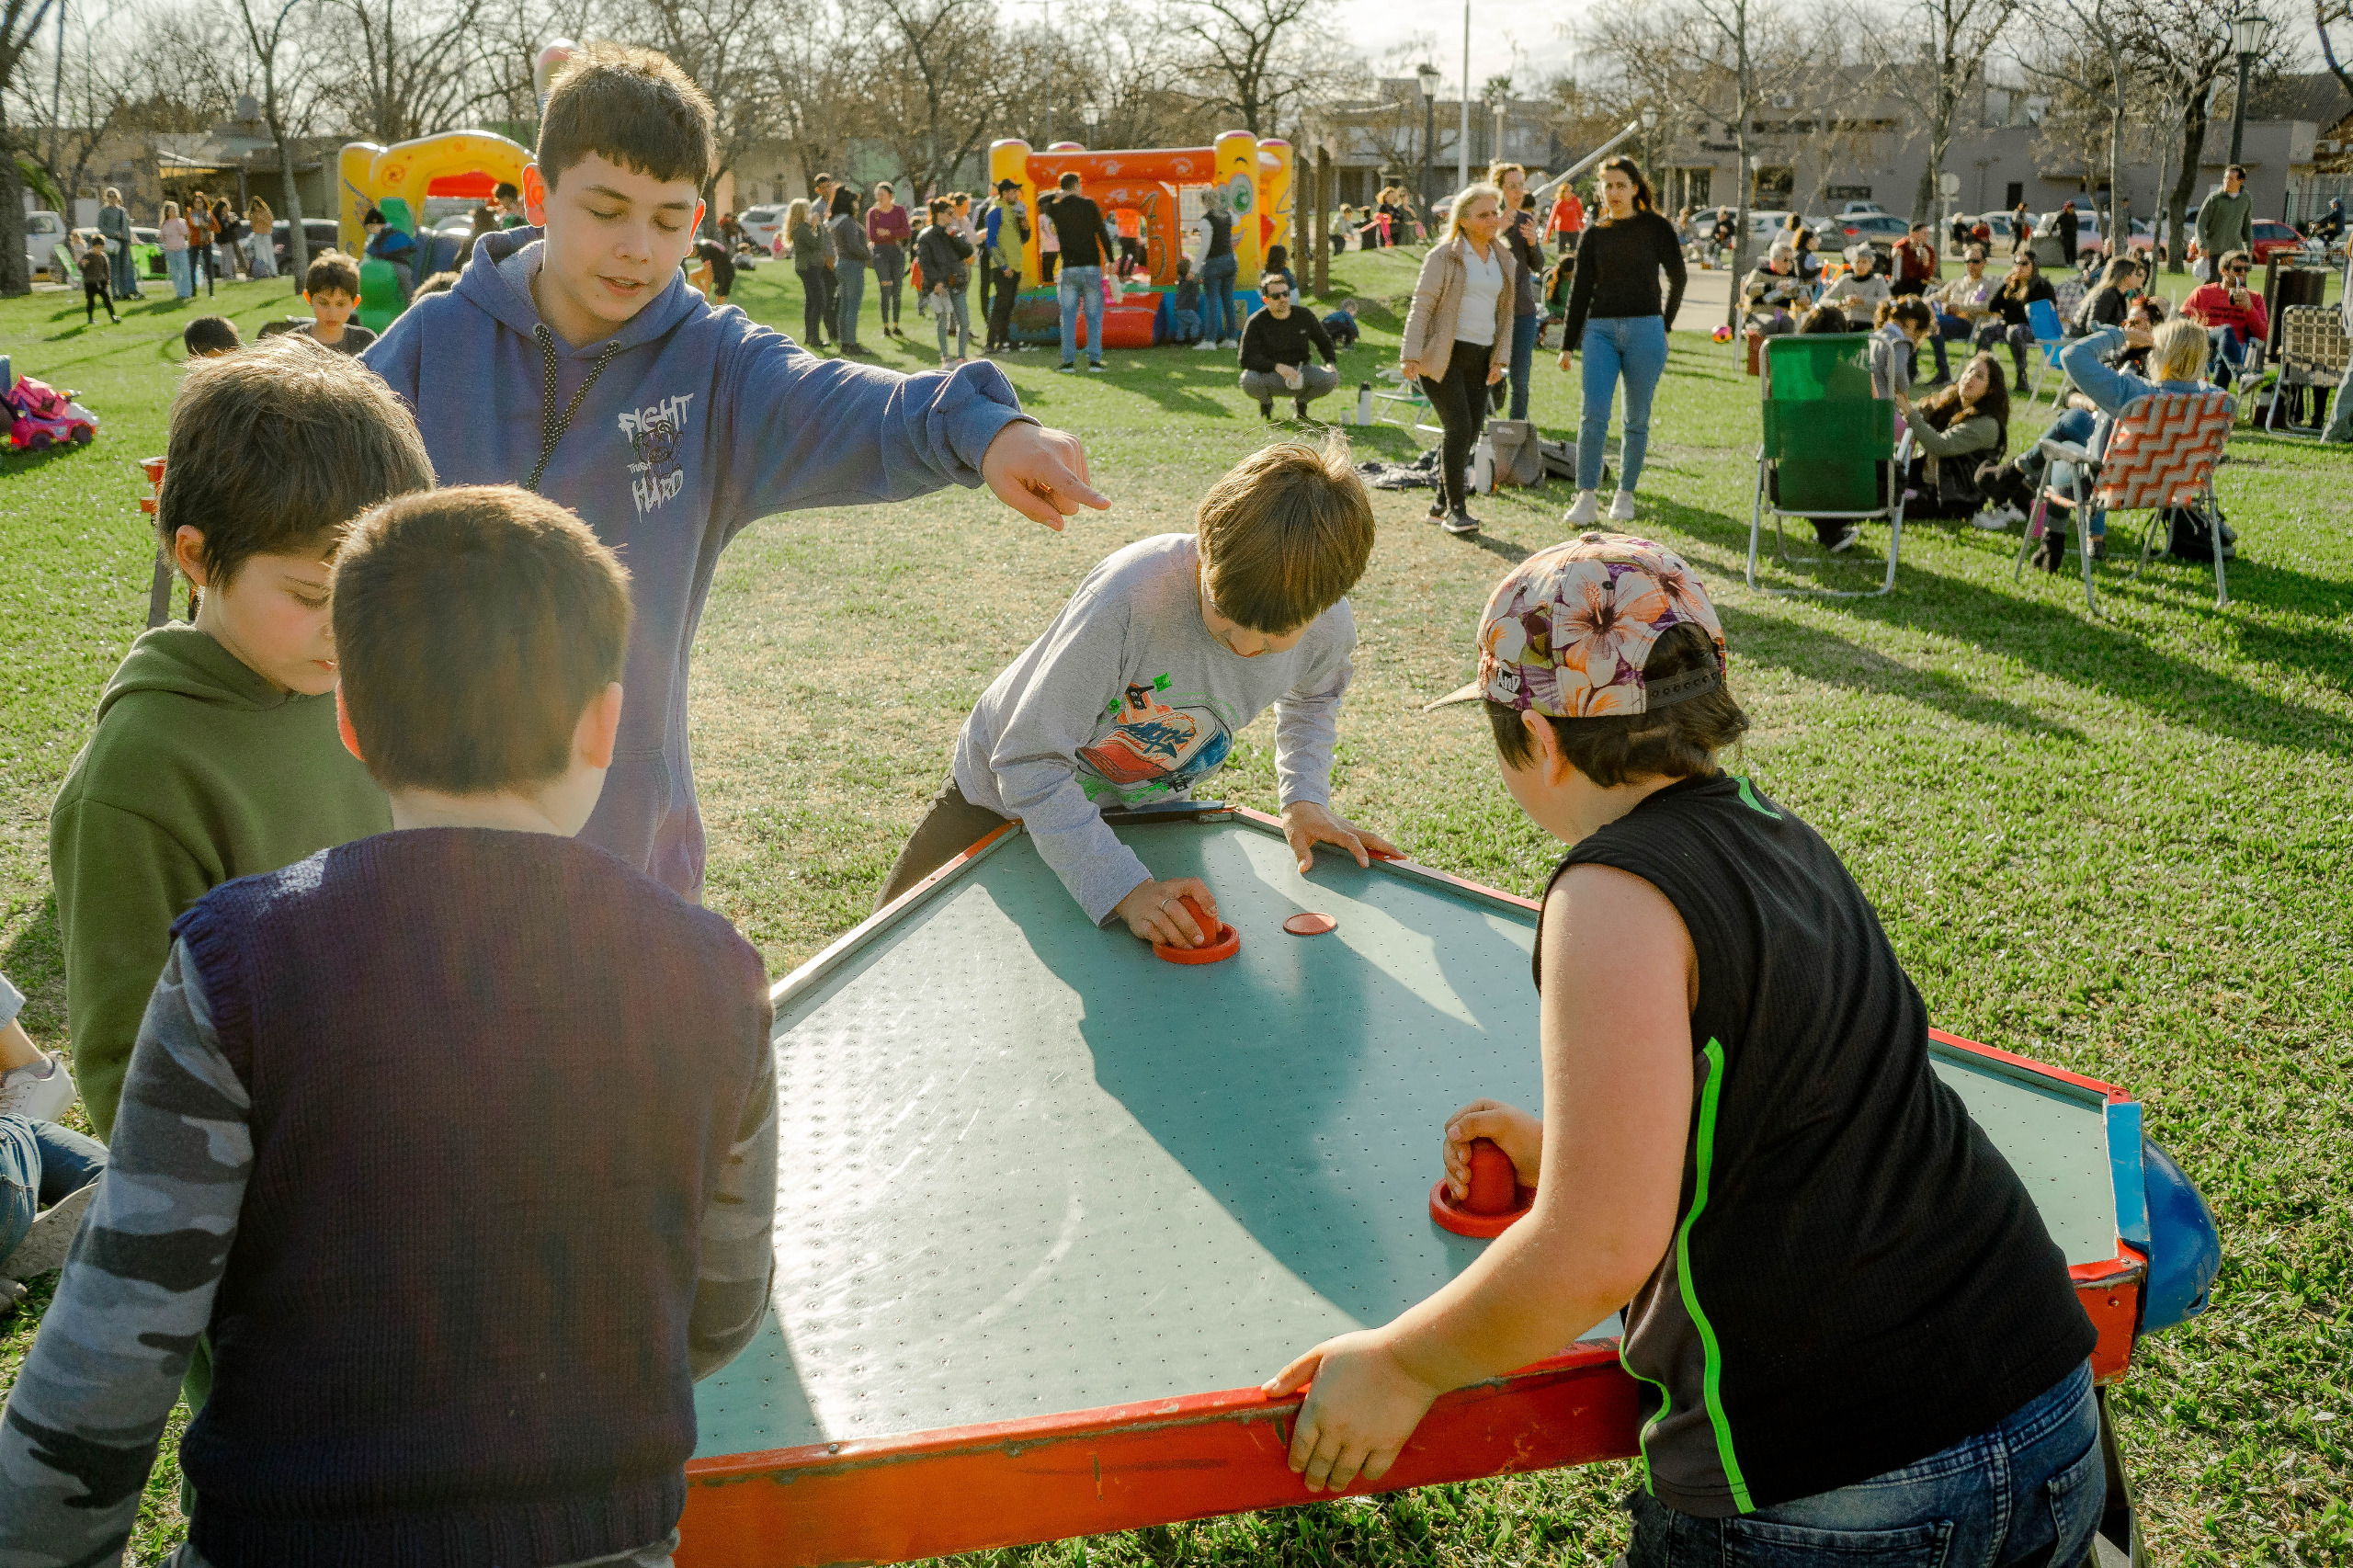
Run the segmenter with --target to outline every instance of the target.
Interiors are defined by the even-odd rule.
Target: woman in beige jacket
[[[1418,380],[1444,426],[1439,488],[1429,515],[1449,533],[1469,534],[1481,526],[1465,506],[1466,472],[1488,411],[1487,387],[1505,379],[1510,359],[1515,301],[1513,256],[1497,239],[1503,222],[1502,195],[1495,185],[1481,183],[1469,186],[1456,198],[1446,238],[1431,249],[1421,268],[1404,328],[1400,367],[1406,378]]]

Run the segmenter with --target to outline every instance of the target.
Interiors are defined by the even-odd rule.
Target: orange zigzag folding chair
[[[2045,438],[2039,446],[2047,458],[2074,465],[2072,494],[2047,483],[2041,489],[2014,569],[2014,578],[2022,573],[2028,555],[2044,535],[2051,501],[2071,501],[2087,607],[2097,614],[2089,549],[2088,515],[2095,505],[2111,513],[2146,510],[2149,514],[2134,578],[2145,569],[2156,533],[2172,507],[2199,506],[2215,525],[2214,572],[2218,609],[2229,604],[2212,480],[2235,420],[2236,401],[2228,392],[2213,391],[2200,392],[2151,393],[2132,401],[2117,418],[2104,455],[2097,458],[2080,446]]]

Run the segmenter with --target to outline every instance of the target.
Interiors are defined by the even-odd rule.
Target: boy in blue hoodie
[[[577,51],[551,89],[523,197],[542,225],[483,236],[456,288],[418,301],[364,358],[412,405],[443,484],[520,483],[572,509],[628,564],[634,610],[620,744],[597,809],[582,835],[691,898],[703,883],[704,840],[686,745],[688,652],[722,549],[747,523],[784,510],[907,498],[955,483],[988,486],[1018,511],[1053,528],[1081,506],[1101,507],[1077,439],[1029,420],[1001,370],[980,363],[912,376],[813,356],[732,307],[714,307],[688,287],[679,267],[701,222],[700,189],[715,165],[710,101],[670,60],[653,51],[597,43]]]

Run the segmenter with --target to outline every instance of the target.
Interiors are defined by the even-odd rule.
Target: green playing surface
[[[778,1006],[781,1157],[774,1315],[749,1350],[698,1389],[699,1457],[995,1422],[1250,1385],[1328,1335],[1383,1322],[1453,1277],[1484,1244],[1445,1233],[1427,1215],[1445,1115],[1479,1095],[1539,1105],[1532,912],[1386,867],[1365,870],[1328,851],[1302,879],[1279,834],[1238,821],[1120,828],[1156,877],[1202,876],[1244,938],[1235,958],[1205,967],[1168,965],[1123,930],[1090,927],[1025,835],[1013,834],[901,918],[801,980]],[[1939,1057],[1938,1065],[2027,1177],[2071,1261],[2112,1255],[2114,1232],[2099,1104]],[[1304,909],[1336,917],[1333,934],[1294,937],[1280,924]]]

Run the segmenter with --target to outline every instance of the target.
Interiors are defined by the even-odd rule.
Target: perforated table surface
[[[1093,927],[1017,828],[989,841],[779,984],[776,1029],[781,1149],[773,1313],[751,1347],[696,1391],[699,1425],[681,1562],[883,1561],[1304,1499],[1279,1461],[1294,1402],[1264,1402],[1254,1386],[1322,1337],[1385,1322],[1450,1278],[1487,1244],[1442,1232],[1427,1213],[1445,1116],[1473,1096],[1540,1104],[1531,904],[1398,861],[1365,869],[1328,852],[1304,878],[1269,820],[1220,813],[1119,828],[1156,877],[1201,876],[1244,939],[1233,959],[1198,967],[1165,963],[1123,930]],[[1391,1485],[1631,1453],[1634,1400],[1615,1362],[1615,1318],[1540,1369],[1444,1402],[1425,1427],[1447,1452],[1406,1455]],[[2028,1181],[2071,1263],[2113,1273],[2119,1237],[2102,1093],[1952,1043],[1937,1061]],[[1335,916],[1329,935],[1294,937],[1281,924],[1303,910]]]

